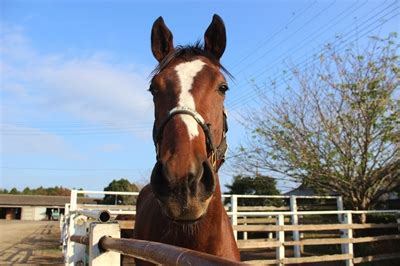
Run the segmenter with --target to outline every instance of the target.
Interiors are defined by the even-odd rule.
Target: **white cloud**
[[[20,28],[5,25],[2,29],[0,43],[0,55],[2,59],[1,68],[1,85],[0,90],[8,96],[3,98],[4,104],[2,108],[12,103],[20,108],[26,108],[25,113],[28,117],[33,110],[29,110],[26,106],[30,108],[39,109],[44,113],[61,112],[90,122],[117,121],[143,121],[152,122],[152,100],[146,91],[147,87],[146,73],[140,73],[131,65],[119,64],[114,57],[95,52],[87,56],[66,57],[59,54],[45,54],[34,50]]]
[[[75,157],[64,141],[62,137],[34,128],[32,128],[10,124],[2,124],[1,129],[3,134],[1,135],[0,148],[2,154],[12,155],[27,154],[66,155],[68,152],[68,155]]]

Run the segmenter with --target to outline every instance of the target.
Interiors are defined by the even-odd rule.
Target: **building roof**
[[[26,195],[4,194],[0,194],[0,205],[15,206],[55,206],[64,207],[66,203],[70,202],[70,196],[54,196],[32,195]],[[78,203],[83,204],[94,204],[98,203],[99,199],[83,197],[78,197]]]
[[[284,194],[284,195],[291,196],[291,195],[296,196],[317,196],[318,194],[315,190],[303,184],[300,185],[300,186]],[[326,190],[325,195],[334,196],[338,196],[340,195],[336,193],[331,191],[327,191]]]
[[[284,195],[291,196],[315,196],[316,194],[314,190],[308,187],[303,184],[302,184],[297,188],[292,190],[284,194]]]

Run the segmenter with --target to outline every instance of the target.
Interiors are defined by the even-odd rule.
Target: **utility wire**
[[[330,4],[326,7],[321,10],[316,14],[310,17],[312,17],[312,18],[302,25],[293,33],[287,38],[286,38],[282,40],[274,46],[261,55],[256,58],[252,61],[244,65],[243,66],[239,72],[234,73],[234,77],[240,73],[247,68],[260,60],[272,52],[276,50],[275,49],[279,47],[289,39],[299,32],[305,27],[315,20],[328,10],[335,4],[336,0]]]
[[[151,170],[148,168],[59,168],[39,167],[18,167],[0,166],[0,169],[11,170],[25,170],[46,171],[138,171],[136,172]]]
[[[375,21],[362,29],[359,33],[363,31],[368,30],[361,36],[356,36],[356,38],[351,40],[354,41],[368,34],[399,15],[399,13],[391,14],[395,12],[399,9],[398,7],[390,11]],[[250,97],[254,98],[253,94],[255,93],[251,91],[239,97],[230,102],[228,106],[230,110],[232,110],[239,106],[243,105],[249,101],[247,100],[243,100]],[[296,64],[299,66],[302,64],[306,66],[309,60],[307,57],[305,61],[304,59],[302,63]],[[348,35],[354,31],[358,31],[360,29],[356,28],[351,31],[350,31],[343,35],[344,36]],[[281,75],[281,81],[284,81],[283,78],[288,75]],[[388,18],[384,17],[389,15],[393,15],[392,16]],[[368,22],[371,18],[367,20],[364,22]],[[374,26],[377,22],[380,24]],[[380,23],[379,22],[383,20],[381,19],[384,19],[384,21]],[[335,41],[331,43],[334,43],[339,40],[335,40]],[[257,77],[261,75],[261,74],[258,75],[254,77]],[[322,48],[321,52],[324,50]],[[372,18],[376,17],[376,15],[373,17]],[[370,29],[371,27],[372,25],[372,29]],[[279,83],[282,84],[283,82]]]
[[[289,57],[290,54],[291,53],[287,52],[278,57],[277,58],[274,62],[261,68],[252,74],[256,77],[260,76],[264,74],[269,70],[273,70],[275,68],[276,64],[279,64],[283,59],[286,53],[287,54],[286,59]],[[393,1],[393,3],[384,8],[374,15],[365,20],[365,23],[377,16],[381,13],[395,4],[397,3]],[[298,46],[301,44],[295,44],[297,45],[291,49],[297,51],[301,48],[302,48],[308,44],[308,43],[304,41],[306,40],[313,36],[314,35],[310,35],[310,36],[303,40],[301,43],[305,42],[302,46]],[[241,87],[248,85],[248,82],[244,82],[241,84],[237,85],[236,90],[233,91],[239,92]],[[230,98],[230,103],[231,103],[237,99],[235,98],[240,98],[242,97],[236,95],[232,98]],[[343,13],[343,11],[339,16],[344,16],[348,13],[347,12]],[[328,29],[336,25],[340,22],[340,20],[330,27]],[[358,29],[353,29],[352,32],[356,31]],[[318,30],[314,33],[318,35]],[[301,57],[305,57],[308,55],[304,55]],[[366,2],[365,1],[362,5],[366,4]],[[325,28],[320,28],[321,30]]]
[[[395,4],[397,3],[393,1],[393,3],[387,6],[370,17],[363,22],[366,23],[370,20],[373,19],[381,13],[383,12]],[[258,77],[266,73],[268,71],[265,69],[273,69],[267,66],[266,66],[261,68],[253,74],[253,78]],[[281,55],[279,58],[269,65],[275,65],[279,63],[279,61],[283,60],[284,55],[288,54],[291,55],[290,51],[289,51]],[[249,84],[245,82],[239,85],[238,85],[235,91],[239,92],[242,87],[247,85]],[[352,30],[345,34],[346,35],[350,34],[357,30],[357,28],[353,28]],[[300,47],[296,44],[296,49],[302,48],[303,47],[309,43],[305,43],[304,45]],[[238,96],[240,97],[234,97],[233,100],[234,101],[242,97]],[[301,57],[301,58],[308,57],[306,54]],[[231,99],[230,104],[232,104],[232,100]],[[333,43],[336,42],[335,40]],[[336,22],[335,25],[337,24]]]
[[[231,65],[230,70],[234,69],[247,59],[252,56],[254,55],[254,53],[271,41],[277,36],[290,26],[297,18],[301,17],[302,14],[308,10],[314,5],[316,4],[316,1],[314,1],[307,6],[297,12],[292,12],[297,15],[293,16],[291,20],[281,27],[278,27],[276,31],[270,36],[266,38],[254,48],[239,60],[232,66]]]
[[[230,106],[229,110],[234,110],[238,107],[245,105],[250,102],[254,100],[256,97],[255,92],[250,92],[243,96],[243,98],[238,101],[234,104]],[[281,81],[274,84],[277,87],[281,85],[285,84],[285,80],[283,75],[279,81]],[[384,24],[383,22],[382,24],[378,25],[374,28],[362,35],[361,37],[365,36],[374,30],[378,28]],[[311,61],[307,62],[303,66],[303,70],[306,69],[307,66],[313,62]],[[400,15],[400,13],[397,13],[390,18],[387,20],[390,20]],[[337,50],[340,51],[340,49]]]
[[[357,5],[358,1],[347,8],[347,6],[342,12],[337,15],[325,25],[323,25],[309,35],[300,42],[295,44],[297,45],[294,48],[298,50],[303,47],[309,44],[310,43],[305,41],[309,40],[313,40],[316,37],[320,36],[321,32],[323,31],[327,31],[335,26],[341,22],[342,18],[344,18],[348,15],[353,13],[356,10],[368,3],[368,1],[362,2],[361,5]],[[287,42],[290,38],[294,36],[294,34],[291,34],[291,36],[285,39],[280,42],[281,43]],[[277,57],[277,59],[282,58],[284,57],[282,56],[290,53],[286,52]],[[268,50],[273,52],[273,49]],[[239,74],[244,71],[236,73]],[[305,27],[304,26],[303,24],[301,28]],[[300,44],[304,44],[301,47]],[[276,63],[279,60],[275,60]]]

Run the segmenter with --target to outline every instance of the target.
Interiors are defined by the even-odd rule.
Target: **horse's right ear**
[[[169,53],[174,49],[173,44],[173,36],[171,32],[165,24],[163,18],[160,16],[154,23],[152,28],[151,37],[151,44],[152,52],[154,56],[159,62],[163,60],[165,56]]]

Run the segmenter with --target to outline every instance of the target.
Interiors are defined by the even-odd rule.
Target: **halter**
[[[225,155],[227,150],[226,133],[228,131],[227,120],[227,116],[225,110],[223,112],[223,129],[222,138],[221,142],[217,148],[215,148],[212,138],[212,134],[210,130],[211,124],[205,122],[204,118],[196,111],[184,106],[174,108],[169,111],[167,116],[162,122],[159,128],[157,129],[154,122],[153,131],[153,140],[155,145],[156,151],[156,157],[158,162],[160,158],[160,150],[159,145],[162,141],[164,128],[167,124],[175,115],[182,114],[190,115],[201,127],[205,135],[206,139],[206,145],[208,158],[216,173],[225,160]],[[220,162],[218,166],[217,164],[218,160]]]

